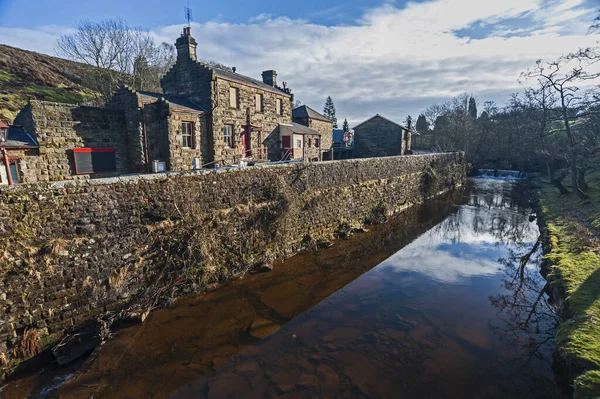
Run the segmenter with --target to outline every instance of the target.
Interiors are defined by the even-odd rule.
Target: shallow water
[[[165,398],[255,398],[283,397],[288,398],[334,397],[367,398],[561,398],[552,373],[551,356],[556,319],[542,289],[546,283],[539,274],[540,248],[535,251],[521,270],[521,257],[533,249],[539,234],[518,182],[476,178],[463,195],[455,195],[406,211],[387,224],[336,243],[333,248],[300,254],[276,266],[272,273],[246,276],[203,296],[184,299],[171,309],[152,313],[143,325],[127,328],[93,354],[73,377],[50,395],[65,398]]]

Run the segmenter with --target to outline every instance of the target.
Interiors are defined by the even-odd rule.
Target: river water
[[[536,247],[539,232],[521,182],[496,179],[473,179],[466,190],[404,212],[388,223],[336,242],[332,248],[302,253],[277,265],[271,273],[248,275],[202,296],[183,299],[170,309],[151,313],[146,323],[119,331],[114,339],[97,350],[78,369],[54,370],[10,383],[0,395],[73,398],[403,398],[561,398],[552,370],[553,337],[557,320],[543,290],[545,282],[538,272],[542,248]]]

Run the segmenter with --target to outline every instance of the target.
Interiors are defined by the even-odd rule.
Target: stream
[[[43,372],[15,379],[0,389],[1,398],[365,398],[564,398],[555,381],[552,361],[553,339],[558,319],[544,290],[545,281],[539,273],[542,246],[536,246],[540,233],[530,207],[530,200],[521,180],[490,177],[470,179],[467,189],[407,210],[383,225],[372,226],[326,249],[304,252],[277,264],[270,273],[250,274],[241,279],[233,280],[204,295],[182,298],[171,308],[153,312],[143,324],[119,330],[115,337],[78,364],[63,369],[50,367]]]

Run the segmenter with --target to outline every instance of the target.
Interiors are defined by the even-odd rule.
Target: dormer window
[[[3,127],[1,128],[0,129],[0,142],[6,142],[8,139],[8,128]]]

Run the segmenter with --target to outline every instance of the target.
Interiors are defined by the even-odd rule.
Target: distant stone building
[[[297,123],[313,129],[319,132],[321,140],[320,145],[321,153],[318,160],[327,159],[331,159],[331,153],[333,146],[333,124],[331,120],[306,105],[303,105],[292,110],[293,121]]]
[[[412,131],[409,129],[378,114],[362,123],[354,127],[354,157],[359,158],[405,155],[411,153]]]
[[[71,105],[38,101],[32,101],[23,108],[8,131],[10,140],[0,146],[10,153],[9,166],[14,172],[14,182],[33,182],[113,176],[128,173],[144,173],[162,171],[179,171],[205,167],[231,165],[243,160],[254,162],[271,160],[280,161],[284,155],[290,159],[321,160],[321,135],[317,129],[308,128],[292,123],[292,96],[290,88],[277,86],[277,73],[272,70],[263,72],[261,81],[221,68],[199,62],[196,53],[197,44],[188,26],[176,43],[177,61],[160,82],[164,93],[137,91],[122,86],[104,108],[75,107]],[[9,179],[0,173],[0,183],[5,183]],[[10,142],[24,145],[9,147]],[[27,145],[23,144],[26,137],[31,139]]]

